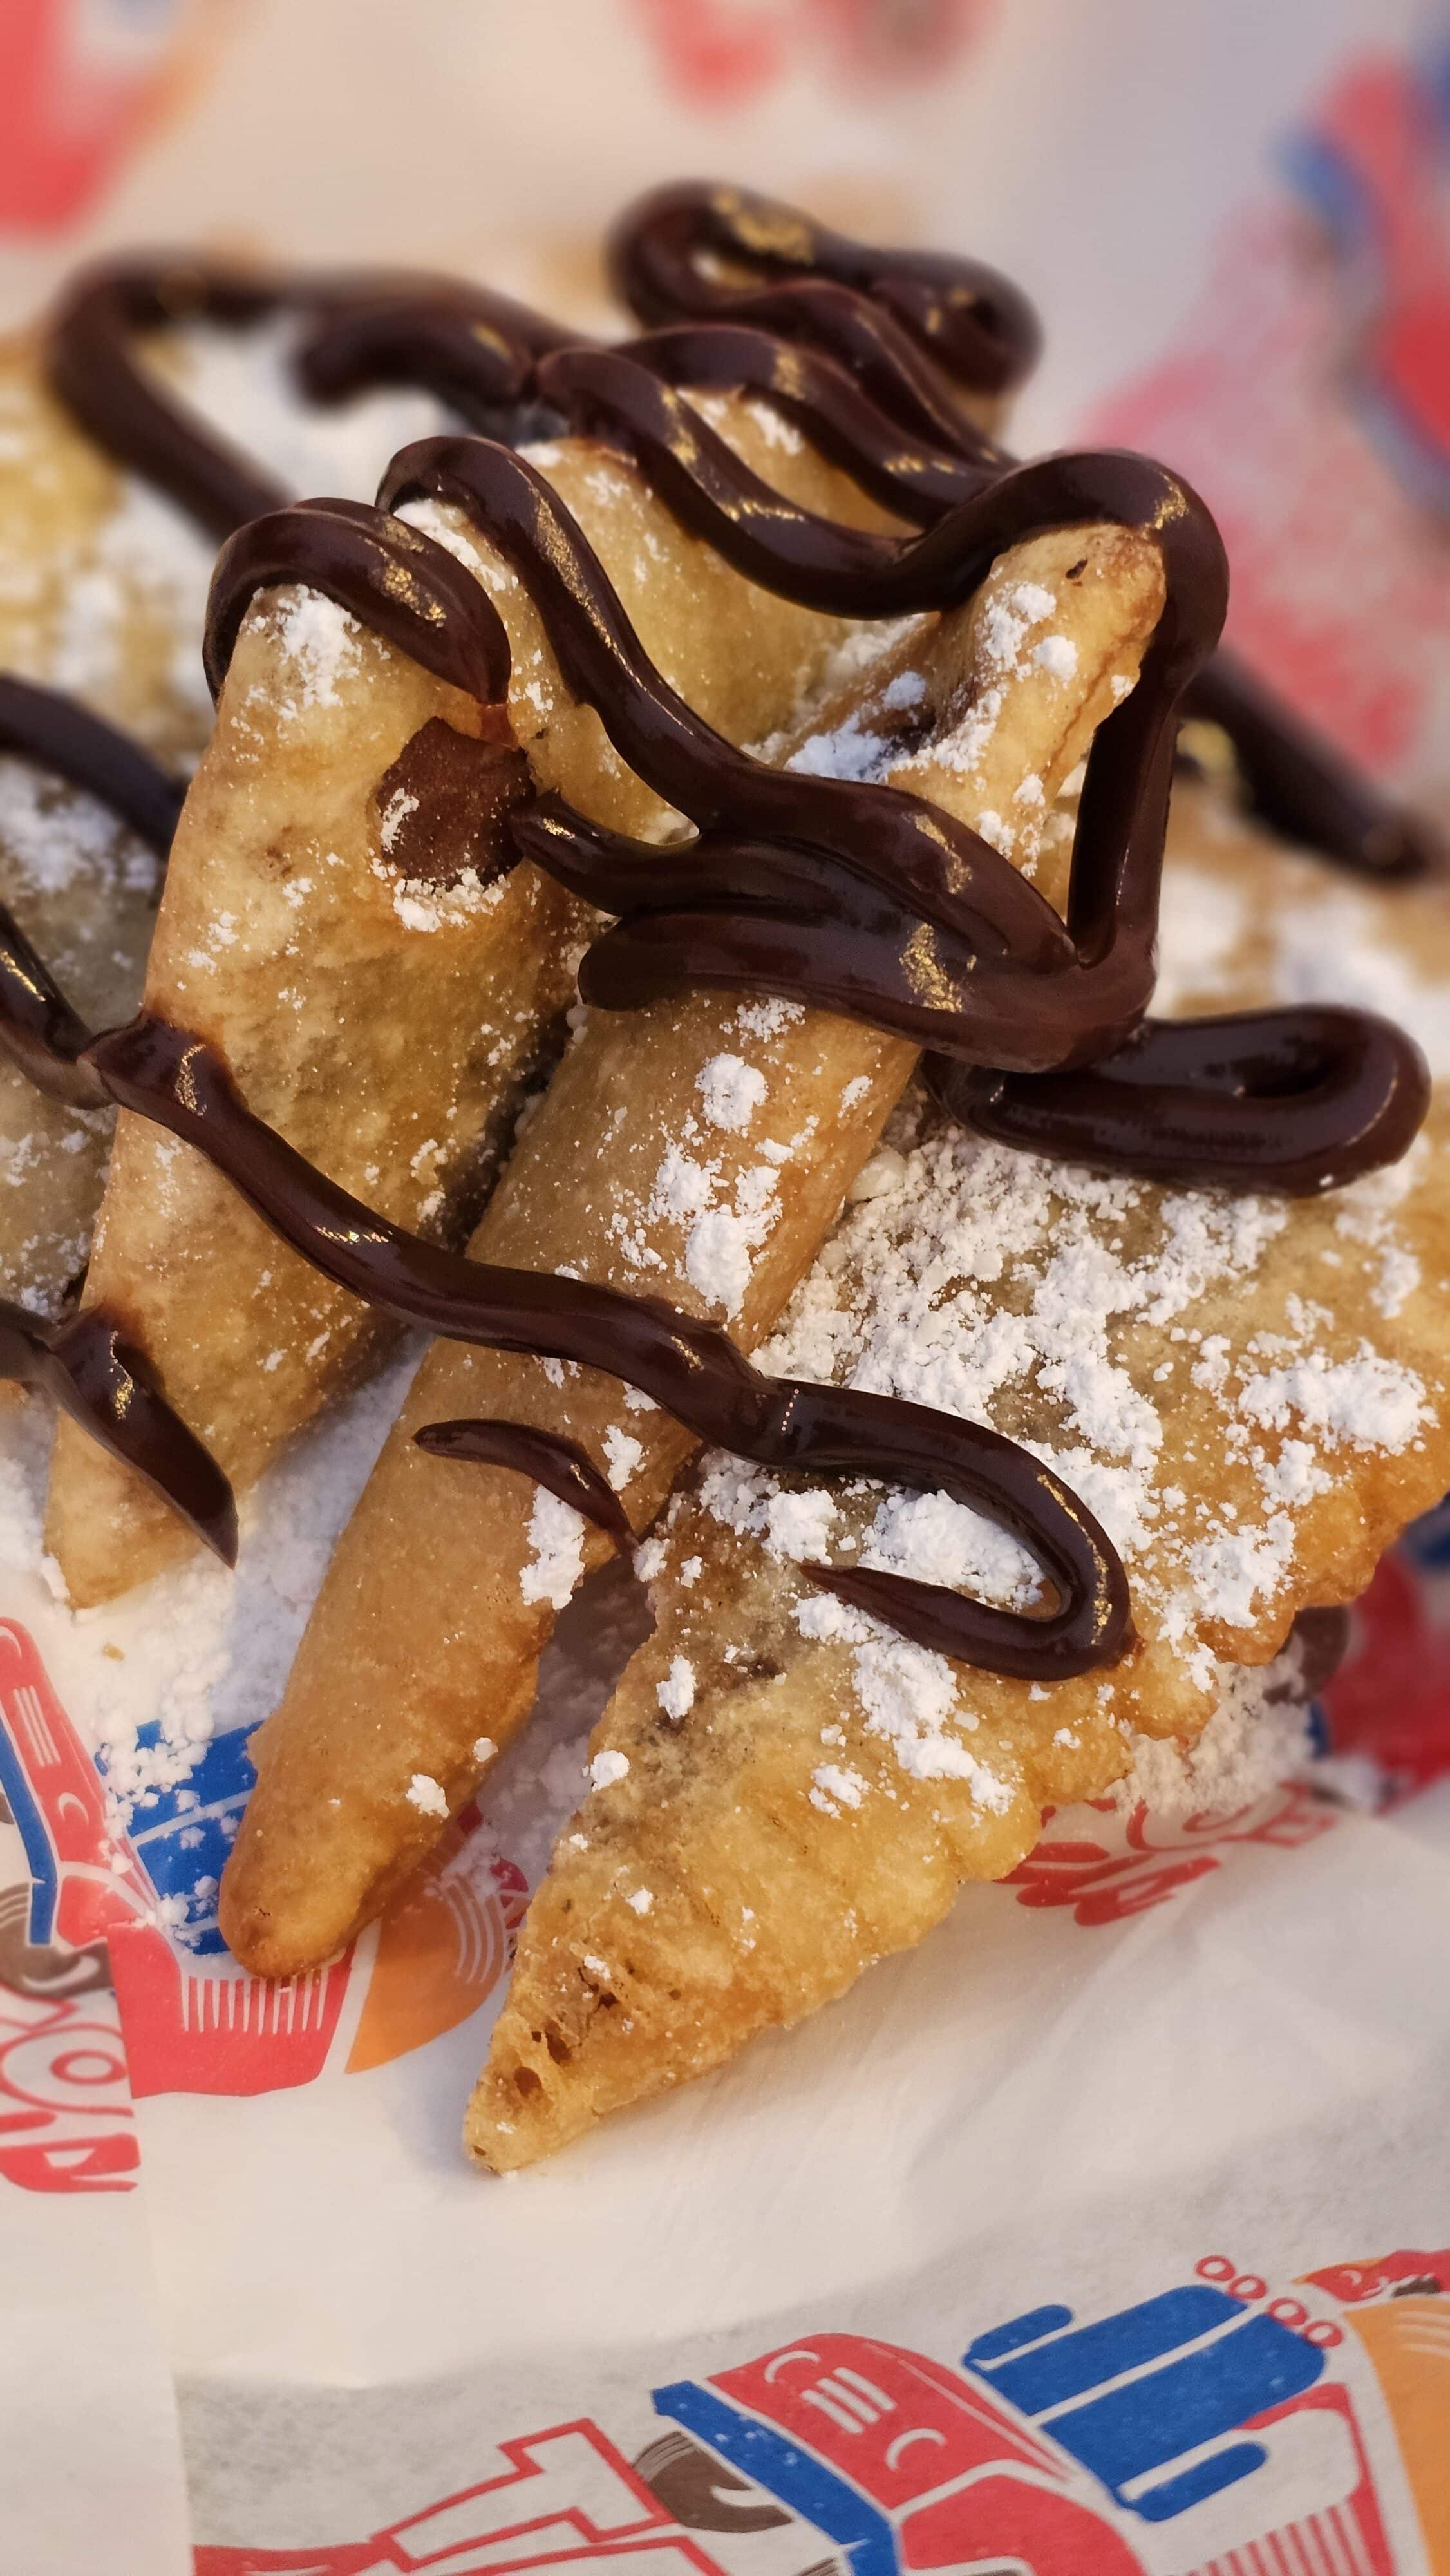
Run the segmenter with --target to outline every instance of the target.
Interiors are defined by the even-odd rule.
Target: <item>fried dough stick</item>
[[[222,1925],[235,1954],[257,1972],[287,1977],[325,1957],[383,1906],[527,1715],[552,1617],[605,1544],[519,1474],[430,1458],[412,1444],[417,1427],[445,1417],[500,1414],[578,1439],[612,1477],[638,1530],[658,1509],[692,1443],[679,1426],[599,1374],[439,1343],[429,1353],[330,1568],[281,1705],[252,1742],[259,1778],[223,1883]],[[773,1326],[913,1070],[914,1049],[822,1011],[702,995],[623,1017],[594,1012],[525,1133],[471,1248],[478,1258],[541,1270],[562,1269],[720,1318],[747,1349]],[[1157,546],[1135,533],[1096,527],[1047,534],[1007,554],[971,605],[901,642],[867,695],[839,708],[835,755],[860,760],[864,738],[879,737],[883,773],[1006,835],[1015,814],[1024,856],[1057,787],[1133,677],[1164,600]],[[917,748],[892,756],[907,707]],[[833,756],[824,733],[804,757]]]
[[[1300,1608],[1354,1599],[1393,1537],[1450,1482],[1450,1084],[1442,1081],[1429,1125],[1403,1164],[1314,1201],[1246,1200],[1098,1177],[979,1143],[923,1107],[812,1273],[766,1363],[955,1406],[1049,1452],[1121,1545],[1140,1645],[1114,1670],[1044,1687],[971,1670],[914,1647],[809,1586],[796,1560],[870,1561],[1022,1601],[1016,1551],[939,1495],[845,1500],[712,1457],[652,1543],[657,1631],[633,1658],[593,1740],[598,1786],[562,1837],[522,1932],[515,1974],[466,2123],[470,2151],[499,2171],[548,2155],[611,2110],[647,2099],[724,2062],[761,2029],[793,2023],[843,1992],[874,1959],[922,1940],[966,1881],[1004,1876],[1037,1840],[1043,1806],[1098,1794],[1131,1765],[1134,1732],[1194,1737],[1217,1704],[1224,1663],[1267,1663]],[[1450,968],[1450,908],[1443,890],[1361,891],[1192,795],[1169,836],[1196,887],[1167,890],[1181,997],[1195,1009],[1303,998],[1305,956],[1321,959],[1326,997],[1361,1000],[1369,976],[1441,1027],[1441,1069],[1450,1075],[1449,990],[1418,979]]]
[[[461,1241],[479,1210],[484,1164],[572,987],[571,953],[587,915],[530,864],[509,866],[478,703],[368,632],[319,594],[292,584],[261,595],[248,613],[221,696],[217,726],[178,827],[146,977],[145,1007],[220,1047],[251,1106],[330,1175],[393,1219]],[[366,1367],[382,1339],[368,1311],[278,1242],[205,1159],[135,1116],[121,1115],[87,1288],[87,1303],[106,1302],[159,1369],[168,1397],[244,1490],[291,1436]],[[755,590],[679,526],[631,468],[581,440],[540,450],[555,485],[594,543],[661,668],[722,732],[741,740],[771,729],[819,682],[848,627]],[[658,830],[667,809],[614,754],[593,711],[570,699],[529,598],[500,562],[445,512],[419,512],[492,590],[513,648],[508,713],[531,779],[630,833]],[[128,1471],[62,1424],[52,1476],[48,1539],[76,1604],[103,1602],[192,1552],[192,1534]],[[753,411],[732,415],[743,453],[816,508],[880,521],[870,502],[801,442],[778,462]]]

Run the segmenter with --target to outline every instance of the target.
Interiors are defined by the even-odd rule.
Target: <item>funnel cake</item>
[[[604,1544],[575,1515],[510,1471],[446,1463],[415,1448],[414,1431],[436,1418],[503,1414],[577,1440],[617,1486],[637,1527],[653,1516],[691,1445],[678,1423],[596,1374],[440,1343],[428,1355],[329,1571],[280,1707],[252,1741],[258,1781],[223,1883],[222,1922],[233,1951],[260,1973],[291,1975],[353,1935],[424,1855],[444,1814],[465,1803],[527,1712],[552,1618]],[[721,1319],[746,1349],[773,1325],[913,1069],[913,1047],[836,1016],[786,1003],[700,997],[621,1017],[593,1011],[522,1138],[470,1249],[476,1259],[573,1272]],[[865,685],[770,750],[806,769],[846,758],[967,817],[1016,813],[1026,849],[1099,718],[1123,699],[1164,606],[1157,544],[1129,530],[1060,530],[1010,550],[971,605],[899,640]]]
[[[394,1221],[456,1240],[477,1213],[489,1161],[566,1000],[586,914],[502,840],[502,815],[531,784],[561,791],[604,825],[657,833],[667,809],[613,753],[593,712],[573,700],[530,599],[478,535],[429,503],[414,511],[425,547],[443,542],[477,577],[504,617],[510,652],[507,709],[485,709],[381,639],[320,591],[291,584],[263,591],[244,616],[210,742],[178,829],[147,973],[145,1006],[217,1044],[255,1107],[310,1158]],[[121,1119],[86,1294],[120,1313],[160,1371],[170,1397],[244,1491],[304,1422],[355,1378],[378,1345],[376,1321],[277,1242],[208,1164],[137,1121]],[[684,531],[630,466],[570,440],[534,452],[600,551],[660,665],[722,730],[738,740],[769,730],[824,678],[843,624],[755,590]],[[48,1539],[76,1603],[108,1599],[185,1554],[192,1542],[173,1514],[77,1433],[57,1443]],[[732,427],[743,453],[834,514],[880,520],[869,501],[799,440],[777,459],[756,419],[739,405]],[[301,513],[255,525],[294,543]],[[275,541],[249,534],[243,559],[253,563]]]
[[[657,1618],[592,1739],[594,1790],[559,1842],[521,1933],[517,1964],[466,2125],[470,2151],[501,2172],[554,2151],[606,2114],[718,2066],[759,2030],[796,2021],[840,1993],[876,1958],[924,1938],[964,1881],[1004,1876],[1036,1842],[1044,1807],[1099,1794],[1130,1767],[1135,1735],[1194,1737],[1218,1704],[1232,1667],[1271,1660],[1301,1608],[1354,1599],[1395,1534],[1450,1483],[1445,1287],[1450,1260],[1450,893],[1349,888],[1314,859],[1276,847],[1208,790],[1181,788],[1163,907],[1173,1006],[1201,1010],[1374,993],[1434,1043],[1442,1088],[1406,1161],[1328,1196],[1283,1202],[1097,1176],[978,1140],[917,1093],[899,1116],[760,1364],[870,1386],[984,1418],[1051,1456],[1105,1522],[1128,1567],[1138,1643],[1113,1669],[1050,1685],[968,1670],[911,1643],[802,1578],[801,1558],[909,1569],[1010,1599],[1031,1591],[1032,1569],[1004,1532],[938,1495],[843,1494],[708,1455],[639,1556]]]

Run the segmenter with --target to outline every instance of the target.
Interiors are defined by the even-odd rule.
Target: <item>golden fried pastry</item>
[[[223,1883],[222,1923],[233,1951],[258,1972],[287,1976],[324,1957],[373,1915],[476,1787],[531,1705],[538,1656],[558,1610],[603,1546],[574,1512],[511,1471],[447,1463],[415,1449],[413,1431],[437,1417],[504,1414],[580,1441],[622,1494],[637,1528],[656,1511],[691,1444],[679,1425],[609,1379],[569,1367],[438,1343],[428,1356],[333,1562],[280,1707],[253,1739],[258,1781]],[[524,1135],[471,1247],[474,1258],[541,1270],[562,1268],[722,1320],[747,1349],[774,1324],[911,1073],[915,1049],[819,1009],[703,996],[618,1017],[593,1011]],[[867,687],[796,732],[798,766],[880,771],[972,821],[1017,815],[1023,857],[1097,720],[1126,694],[1164,602],[1157,544],[1129,529],[1059,530],[1006,552],[973,604],[900,641]]]
[[[505,620],[511,656],[507,744],[480,741],[481,709],[313,588],[268,589],[246,615],[206,752],[178,829],[147,975],[145,1007],[219,1046],[253,1108],[333,1177],[392,1220],[456,1240],[479,1210],[485,1166],[571,988],[582,910],[502,843],[502,814],[531,784],[561,790],[598,821],[638,833],[659,832],[667,810],[614,753],[594,712],[571,697],[529,595],[457,516],[423,503],[410,515],[475,573]],[[121,1118],[86,1294],[120,1315],[160,1371],[168,1396],[244,1491],[294,1432],[352,1380],[379,1346],[376,1319],[278,1243],[204,1159],[137,1120]],[[577,440],[534,452],[598,549],[661,669],[736,741],[768,731],[821,684],[849,626],[754,589],[682,529],[632,468]],[[109,1599],[189,1552],[195,1540],[149,1489],[63,1424],[52,1476],[48,1540],[77,1604]],[[834,516],[880,522],[873,504],[798,439],[777,456],[752,407],[733,418],[741,451]]]
[[[796,2021],[843,1991],[874,1959],[924,1938],[965,1880],[1001,1877],[1036,1841],[1043,1807],[1101,1793],[1127,1769],[1136,1735],[1194,1737],[1220,1700],[1227,1666],[1268,1662],[1301,1607],[1354,1599],[1395,1534],[1450,1483],[1450,1081],[1405,1161],[1317,1199],[1233,1197],[1075,1169],[979,1140],[918,1098],[899,1117],[760,1363],[775,1372],[846,1381],[987,1421],[1058,1465],[1113,1536],[1130,1576],[1136,1643],[1112,1668],[1049,1684],[972,1670],[913,1643],[810,1583],[801,1560],[890,1568],[1020,1605],[1032,1599],[1036,1571],[1010,1535],[942,1494],[845,1493],[708,1454],[641,1554],[657,1619],[591,1740],[594,1785],[534,1899],[466,2132],[471,2152],[500,2171],[551,2153],[608,2111],[652,2097],[724,2061],[759,2030]],[[1276,847],[1203,790],[1182,790],[1163,905],[1175,1008],[1374,996],[1438,1042],[1439,1071],[1450,1078],[1450,894],[1352,887],[1316,860]]]

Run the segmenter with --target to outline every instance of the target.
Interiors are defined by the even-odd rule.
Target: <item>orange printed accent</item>
[[[472,1810],[452,1822],[426,1872],[413,1883],[383,1920],[367,1992],[346,2067],[349,2074],[386,2063],[443,2035],[477,2010],[501,1977],[512,1953],[513,1937],[527,1900],[527,1884],[511,1861],[494,1860],[489,1887],[456,1865],[474,1821]]]
[[[1400,2296],[1350,2311],[1345,2321],[1364,2347],[1380,2385],[1397,2438],[1422,2531],[1427,2565],[1433,2576],[1450,2576],[1450,2373],[1450,2302],[1444,2296]]]

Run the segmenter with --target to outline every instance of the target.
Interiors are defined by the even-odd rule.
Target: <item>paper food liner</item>
[[[1356,1611],[1350,1656],[1312,1714],[1318,1756],[1227,1814],[1090,1808],[1059,1815],[1011,1882],[966,1891],[946,1926],[799,2030],[758,2041],[730,2068],[505,2185],[465,2166],[458,2133],[530,1885],[577,1774],[577,1748],[640,1609],[618,1580],[577,1605],[546,1670],[540,1715],[479,1822],[452,1829],[435,1866],[345,1960],[281,1989],[242,1976],[218,1943],[214,1886],[248,1782],[245,1734],[271,1702],[331,1540],[397,1399],[388,1382],[299,1451],[256,1506],[235,1594],[198,1572],[159,1638],[151,1596],[72,1622],[21,1548],[0,1608],[0,2190],[0,2522],[7,2568],[116,2576],[380,2576],[399,2568],[462,2576],[615,2561],[619,2576],[897,2576],[898,2569],[1050,2576],[1376,2576],[1450,2568],[1450,1512],[1413,1532]],[[1423,533],[1447,443],[1446,274],[1426,211],[1444,161],[1443,89],[1373,65],[1334,92],[1298,161],[1298,188],[1240,228],[1183,348],[1100,423],[1196,473],[1230,531],[1242,641],[1363,756],[1433,786],[1450,663],[1444,580]],[[0,1499],[36,1484],[35,1431],[7,1426]],[[1335,528],[1333,581],[1318,576],[1324,527]]]

